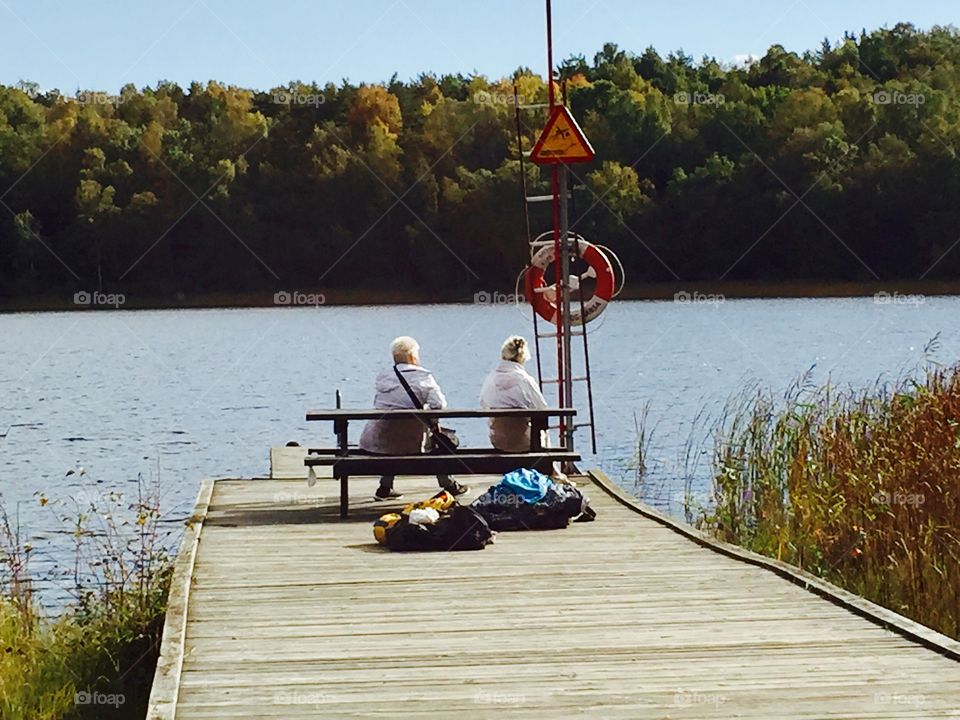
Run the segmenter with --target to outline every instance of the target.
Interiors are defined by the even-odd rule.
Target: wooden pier
[[[376,483],[362,480],[352,485],[351,519],[338,519],[336,482],[324,479],[311,489],[300,479],[205,481],[179,556],[149,714],[150,720],[345,718],[751,718],[769,720],[792,718],[948,718],[960,720],[960,644],[790,567],[708,539],[634,502],[599,473],[580,480],[599,515],[597,521],[550,532],[503,533],[483,552],[392,554],[374,544],[370,522],[389,508],[368,499]],[[399,479],[398,486],[412,500],[434,493],[435,479]],[[474,496],[495,478],[470,478]]]

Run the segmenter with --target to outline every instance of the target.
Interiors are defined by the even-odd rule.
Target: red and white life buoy
[[[570,307],[570,325],[580,325],[590,322],[602,312],[615,294],[615,276],[611,262],[605,253],[598,247],[578,237],[577,244],[579,257],[589,265],[587,272],[582,276],[570,276],[569,281],[572,290],[578,290],[581,277],[596,278],[596,288],[592,296],[582,300],[582,313],[580,300],[573,300]],[[533,307],[535,312],[550,323],[557,324],[558,317],[559,295],[555,284],[548,285],[545,275],[546,268],[555,260],[554,243],[546,242],[534,255],[525,274],[525,296]]]

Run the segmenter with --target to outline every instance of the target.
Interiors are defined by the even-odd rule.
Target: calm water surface
[[[452,406],[475,407],[483,375],[496,363],[501,342],[509,333],[531,334],[531,320],[512,306],[430,306],[17,314],[0,316],[0,433],[14,425],[0,445],[0,492],[10,513],[18,509],[24,533],[34,539],[41,565],[63,551],[52,513],[40,509],[35,491],[55,497],[134,489],[138,474],[161,480],[166,511],[171,519],[182,518],[193,504],[200,478],[264,476],[268,471],[268,449],[291,440],[314,444],[334,442],[328,426],[303,421],[306,408],[333,406],[335,389],[341,389],[347,408],[371,405],[373,376],[389,362],[387,346],[394,335],[411,334],[421,341],[423,364],[435,372]],[[814,379],[861,385],[892,378],[924,361],[923,347],[940,332],[936,360],[949,364],[960,359],[960,298],[934,298],[918,303],[876,303],[873,299],[749,300],[710,304],[659,302],[616,302],[590,330],[598,427],[597,455],[586,454],[584,466],[599,466],[628,489],[674,513],[681,512],[685,451],[694,418],[703,410],[715,416],[729,395],[750,382],[780,390],[812,366]],[[650,478],[641,486],[635,484],[636,417],[647,402],[650,407]],[[484,425],[460,420],[456,428],[469,443],[485,442]],[[705,452],[694,469],[696,490],[709,487],[709,455]],[[83,477],[65,475],[78,464],[87,470]],[[585,435],[578,449],[590,450]]]

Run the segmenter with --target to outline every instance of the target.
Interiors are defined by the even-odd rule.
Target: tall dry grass
[[[73,539],[73,558],[49,572],[58,580],[65,579],[66,604],[52,617],[41,607],[29,561],[35,549],[22,539],[18,524],[0,503],[0,718],[7,720],[43,720],[143,718],[159,647],[171,569],[170,545],[173,533],[161,525],[158,486],[148,488],[141,477],[136,497],[127,500],[120,492],[59,503],[38,494],[37,501],[46,511],[54,513]]]
[[[793,564],[952,637],[960,639],[960,366],[949,368],[931,366],[916,377],[864,390],[842,389],[830,384],[813,388],[806,378],[795,384],[783,398],[754,390],[732,402],[718,427],[713,458],[715,507],[700,509],[696,523],[722,539]]]

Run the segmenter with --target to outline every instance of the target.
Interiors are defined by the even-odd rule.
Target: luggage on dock
[[[505,474],[500,483],[489,488],[487,492],[476,499],[470,506],[482,515],[493,530],[552,529],[565,528],[572,521],[590,521],[597,516],[589,506],[587,498],[575,487],[555,482],[537,471],[522,469]]]
[[[457,504],[450,492],[442,491],[428,500],[406,506],[401,513],[390,513],[383,516],[374,523],[374,535],[378,542],[394,551],[445,551],[480,550],[493,541],[493,532],[483,516],[471,508]]]

